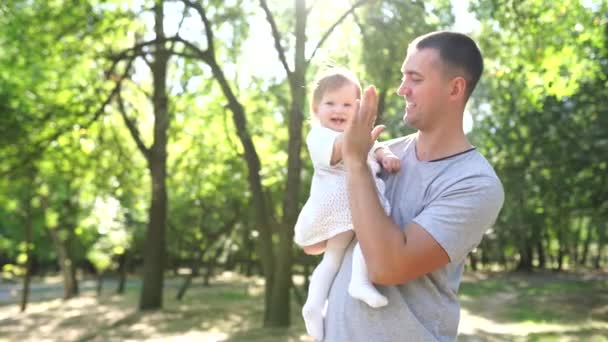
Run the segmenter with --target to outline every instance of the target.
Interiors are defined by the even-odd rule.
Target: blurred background
[[[4,0],[0,10],[0,340],[103,340],[308,341],[299,312],[307,290],[307,277],[320,259],[305,255],[292,243],[293,225],[309,191],[312,168],[303,141],[309,129],[308,90],[316,72],[332,65],[352,68],[365,85],[375,84],[380,94],[380,122],[389,126],[382,140],[413,132],[401,122],[405,101],[395,94],[408,43],[419,34],[446,29],[468,33],[478,42],[485,58],[485,71],[465,114],[465,129],[470,139],[494,166],[505,187],[505,204],[495,225],[469,257],[460,296],[463,305],[459,339],[475,341],[534,340],[608,340],[608,1],[602,0],[451,0],[418,1],[140,0]]]

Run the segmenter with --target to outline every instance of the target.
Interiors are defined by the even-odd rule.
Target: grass
[[[508,273],[495,274],[488,278],[476,279],[470,278],[461,285],[460,298],[464,315],[460,324],[461,341],[597,341],[608,341],[608,279],[605,274],[592,276],[581,274],[559,274],[546,272],[527,274]]]
[[[141,341],[251,341],[256,342],[309,341],[299,314],[300,307],[294,302],[292,306],[292,326],[287,329],[261,328],[263,313],[263,282],[259,279],[244,278],[230,273],[213,280],[211,287],[195,282],[181,302],[174,299],[178,286],[169,286],[164,293],[164,310],[142,313],[136,310],[139,297],[139,286],[129,286],[126,295],[120,296],[108,293],[97,298],[90,290],[78,298],[65,302],[58,299],[49,300],[43,297],[29,305],[27,313],[19,313],[16,304],[0,306],[0,341]],[[534,274],[478,274],[466,276],[460,290],[462,309],[459,341],[608,341],[608,281],[606,275],[591,278],[584,275],[563,275],[550,273]]]

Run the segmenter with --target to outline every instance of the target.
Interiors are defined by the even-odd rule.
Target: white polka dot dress
[[[341,133],[316,124],[311,130],[307,137],[307,143],[311,158],[313,162],[314,170],[309,198],[300,212],[295,228],[294,241],[301,246],[308,246],[328,239],[338,234],[352,229],[352,219],[349,207],[348,199],[346,173],[342,161],[331,167],[330,162],[334,141]],[[391,212],[390,207],[384,195],[385,187],[384,182],[375,175],[376,186],[381,203],[387,213]],[[380,166],[371,152],[368,156],[368,164],[373,174],[377,175],[380,170]]]

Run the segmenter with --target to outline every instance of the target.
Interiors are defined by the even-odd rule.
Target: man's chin
[[[406,111],[403,117],[403,122],[408,126],[415,128],[414,125],[414,123],[411,115],[408,115],[408,114]]]

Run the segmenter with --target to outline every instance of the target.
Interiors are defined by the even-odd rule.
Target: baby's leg
[[[353,251],[351,282],[348,289],[349,293],[352,297],[363,301],[371,307],[376,308],[384,306],[388,304],[387,298],[381,294],[374,286],[369,279],[367,267],[358,242]]]
[[[354,235],[353,231],[348,231],[332,237],[328,240],[323,259],[313,272],[311,277],[307,299],[302,311],[303,316],[308,334],[316,340],[322,340],[324,335],[323,326],[323,311],[330,287],[341,264],[345,250],[351,241]]]

